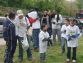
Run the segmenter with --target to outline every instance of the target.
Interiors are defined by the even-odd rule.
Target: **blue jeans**
[[[67,41],[64,37],[61,37],[61,43],[62,53],[66,52],[65,51],[65,45]]]
[[[53,42],[56,42],[56,34],[58,37],[58,41],[61,42],[61,30],[59,29],[54,29],[52,30],[53,38]]]
[[[34,48],[39,48],[39,35],[40,29],[33,29],[32,33],[33,45]]]

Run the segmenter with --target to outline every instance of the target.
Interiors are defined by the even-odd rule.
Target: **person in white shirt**
[[[24,38],[25,36],[26,38],[27,32],[27,26],[31,25],[29,23],[29,21],[28,23],[24,15],[22,10],[17,10],[17,15],[15,19],[15,21],[16,33],[19,46],[19,57],[18,58],[20,62],[23,60],[23,53],[22,42]],[[32,54],[30,48],[28,48],[27,51],[27,55],[29,60],[33,59],[32,58]]]
[[[35,8],[34,10],[28,13],[28,17],[33,19],[35,20],[31,23],[32,27],[32,33],[33,45],[34,51],[38,51],[39,45],[39,39],[38,35],[39,37],[40,27],[40,23],[38,13],[37,9]],[[30,20],[29,19],[29,21],[30,21]]]
[[[41,26],[41,30],[39,34],[39,49],[40,57],[40,61],[43,62],[45,60],[47,47],[47,43],[50,39],[48,38],[50,37],[48,31],[47,33],[48,26],[46,24],[42,24]]]
[[[63,20],[61,14],[59,14],[57,13],[52,20],[52,30],[53,38],[53,42],[56,42],[56,34],[58,37],[58,41],[61,42],[61,26],[63,22]]]
[[[65,42],[67,42],[66,37],[66,29],[69,24],[70,24],[69,19],[70,18],[66,18],[64,22],[64,25],[62,25],[61,32],[61,43],[62,53],[66,52],[65,51]]]
[[[72,58],[72,62],[75,63],[76,63],[76,50],[78,45],[78,41],[77,40],[80,34],[80,32],[79,27],[75,25],[76,23],[75,24],[76,20],[70,19],[70,24],[67,28],[66,33],[67,37],[66,35],[67,39],[67,63],[69,63],[71,58],[71,47],[73,49]]]

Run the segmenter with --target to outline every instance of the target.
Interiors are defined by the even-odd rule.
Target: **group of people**
[[[80,30],[79,29],[77,25],[76,27],[76,20],[67,18],[64,21],[62,17],[59,13],[54,12],[56,11],[50,12],[52,11],[45,10],[41,16],[40,16],[37,8],[36,8],[32,10],[26,15],[24,15],[22,10],[17,10],[17,12],[16,13],[12,12],[10,12],[6,18],[6,19],[3,24],[3,31],[4,29],[3,35],[4,39],[6,42],[6,46],[4,58],[4,63],[13,63],[13,58],[16,48],[17,42],[19,45],[19,54],[18,58],[21,63],[23,59],[23,48],[24,50],[22,42],[24,41],[24,37],[27,37],[28,42],[29,46],[29,47],[25,50],[27,53],[28,60],[32,60],[33,59],[31,50],[30,46],[31,40],[33,43],[33,50],[37,52],[39,51],[40,55],[40,62],[44,63],[43,62],[45,61],[46,55],[47,46],[53,46],[55,44],[56,40],[56,34],[58,37],[58,41],[60,42],[62,50],[62,53],[66,52],[65,51],[65,44],[67,47],[67,63],[69,63],[71,58],[71,48],[73,48],[73,53],[72,62],[75,63],[76,63],[76,49],[78,44],[77,43],[77,38],[78,38],[80,34]],[[31,28],[32,30],[32,35],[26,32]]]

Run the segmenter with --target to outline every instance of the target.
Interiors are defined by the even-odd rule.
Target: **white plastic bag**
[[[27,38],[27,36],[25,36],[22,42],[22,46],[24,50],[27,50],[29,48],[29,44]]]

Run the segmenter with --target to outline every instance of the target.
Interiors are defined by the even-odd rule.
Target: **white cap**
[[[17,15],[19,16],[23,15],[23,11],[21,10],[17,10]]]

